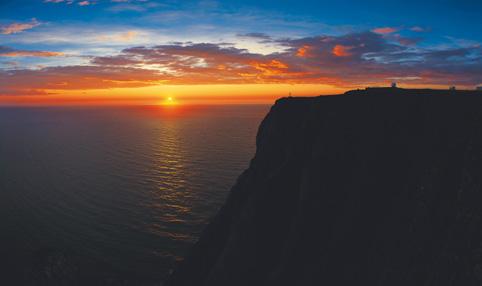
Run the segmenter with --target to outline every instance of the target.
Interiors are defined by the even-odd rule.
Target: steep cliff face
[[[482,94],[474,92],[441,92],[386,89],[350,92],[345,95],[313,98],[286,98],[277,101],[259,128],[256,154],[249,168],[240,176],[224,206],[207,227],[196,245],[171,276],[167,285],[435,285],[482,285]]]

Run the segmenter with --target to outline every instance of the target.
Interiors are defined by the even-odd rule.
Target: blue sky
[[[192,84],[222,84],[256,83],[325,84],[336,87],[354,87],[369,83],[376,83],[382,75],[384,82],[395,79],[408,84],[429,85],[456,84],[468,87],[481,84],[481,62],[482,23],[480,19],[482,1],[452,0],[426,1],[357,1],[353,0],[331,1],[284,1],[250,0],[246,1],[106,0],[1,0],[0,5],[0,70],[5,81],[20,83],[41,77],[51,80],[56,74],[55,69],[70,70],[72,77],[82,77],[86,69],[93,70],[110,80],[108,71],[118,68],[111,81],[126,81],[117,76],[127,68],[142,72],[148,79],[145,85],[162,84],[189,84],[188,78],[196,78]],[[29,91],[50,89],[41,83],[28,87]],[[78,88],[80,84],[64,80],[63,84],[68,88]],[[3,89],[3,94],[25,93],[8,87]],[[130,87],[143,80],[133,79],[125,85]],[[51,83],[51,90],[59,89],[59,84]],[[216,78],[213,67],[219,67]],[[88,88],[104,88],[103,84]],[[161,53],[163,58],[152,55]]]
[[[258,1],[143,1],[118,2],[114,3],[108,0],[91,1],[95,5],[65,5],[65,3],[47,3],[41,0],[34,1],[18,0],[1,0],[0,18],[5,22],[11,20],[21,21],[31,18],[37,18],[43,21],[56,22],[82,22],[110,24],[131,24],[154,27],[153,23],[141,20],[141,14],[151,14],[161,11],[173,11],[198,12],[199,10],[225,12],[243,11],[276,14],[284,19],[299,18],[332,25],[371,26],[408,26],[415,25],[429,27],[442,36],[465,37],[480,41],[482,24],[479,18],[482,8],[482,1],[467,0],[457,1],[450,0],[404,1],[383,1],[379,0],[361,1],[350,0],[332,1],[297,1],[293,0],[275,1],[262,0]],[[196,19],[201,23],[216,23],[218,19]]]

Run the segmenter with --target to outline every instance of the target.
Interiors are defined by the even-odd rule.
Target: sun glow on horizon
[[[161,104],[161,105],[166,106],[173,106],[178,105],[178,101],[172,96],[167,96]]]
[[[34,0],[17,1],[0,0],[0,93],[0,105],[146,105],[161,106],[207,104],[272,104],[278,98],[286,96],[310,96],[339,94],[349,90],[374,86],[385,86],[395,81],[404,87],[430,88],[455,86],[459,89],[474,89],[481,84],[482,43],[481,28],[476,12],[482,9],[482,1],[458,1],[472,3],[442,4],[435,0],[424,1],[424,7],[405,1],[392,1],[384,6],[374,1],[364,1],[362,6],[352,9],[345,9],[346,3],[357,3],[361,1],[305,1],[302,6],[286,1],[237,1],[197,0],[173,1],[149,0]],[[451,12],[456,5],[459,12],[450,14],[457,26],[441,17],[424,17],[435,11]]]
[[[144,87],[101,89],[56,90],[46,95],[8,95],[0,96],[0,106],[88,106],[92,105],[107,106],[118,106],[145,105],[170,107],[193,105],[255,104],[273,104],[277,99],[291,95],[297,97],[341,94],[349,90],[371,86],[388,86],[387,82],[368,84],[364,86],[350,86],[341,88],[330,85],[318,84],[243,84],[169,85],[160,85]],[[400,84],[404,88],[424,88],[447,89],[446,85],[432,85]],[[456,86],[462,89],[471,89],[470,87]]]

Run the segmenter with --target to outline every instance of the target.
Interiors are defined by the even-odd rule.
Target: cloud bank
[[[191,85],[196,84],[285,83],[292,84],[327,84],[337,87],[349,88],[384,83],[394,80],[404,83],[432,85],[475,85],[482,82],[482,48],[478,45],[454,48],[424,48],[416,47],[416,41],[410,42],[383,27],[384,31],[369,31],[336,36],[325,35],[299,38],[274,39],[268,35],[256,33],[237,35],[241,37],[255,38],[281,47],[280,51],[267,54],[261,54],[242,49],[228,43],[196,43],[188,42],[174,43],[152,46],[142,46],[126,48],[116,54],[104,56],[91,56],[87,65],[80,65],[34,69],[16,69],[0,71],[0,85],[11,91],[16,89],[18,94],[22,94],[22,90],[52,90],[91,89],[125,87],[138,87],[165,84]],[[28,51],[15,50],[5,47],[0,47],[0,56],[9,57],[34,56],[39,57],[60,56],[54,52]],[[136,34],[121,34],[128,40]]]

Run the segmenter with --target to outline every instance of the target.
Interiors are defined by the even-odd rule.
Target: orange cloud
[[[289,67],[286,64],[280,61],[276,60],[272,60],[269,64],[269,66],[281,69],[286,69]]]
[[[390,34],[396,32],[398,29],[391,27],[380,27],[382,28],[377,28],[372,30],[372,32],[379,34]]]
[[[40,51],[12,51],[10,52],[4,53],[0,53],[0,57],[51,57],[64,56],[65,54],[61,52]]]
[[[286,64],[278,60],[271,60],[270,62],[264,63],[256,62],[252,62],[251,65],[252,66],[257,70],[261,71],[263,75],[267,76],[283,74],[288,67]]]
[[[301,57],[307,57],[308,55],[308,51],[309,53],[310,46],[306,45],[305,45],[301,47],[297,50],[296,56]]]
[[[63,56],[65,55],[61,52],[43,51],[37,51],[19,50],[13,49],[9,47],[4,46],[0,46],[0,57],[51,57]]]
[[[353,54],[349,51],[354,48],[351,46],[337,45],[333,48],[332,52],[335,56],[340,57],[347,57],[352,55]]]
[[[141,87],[160,84],[172,77],[155,71],[142,69],[118,67],[114,69],[106,67],[88,66],[72,66],[70,67],[48,67],[35,70],[18,70],[7,72],[0,72],[0,87],[4,89],[19,90],[20,95],[25,90],[78,90],[99,89],[120,88]]]
[[[40,21],[39,23],[34,17],[29,23],[13,23],[9,25],[1,27],[0,28],[0,34],[8,35],[22,32],[26,30],[31,29],[35,27],[40,25]]]

